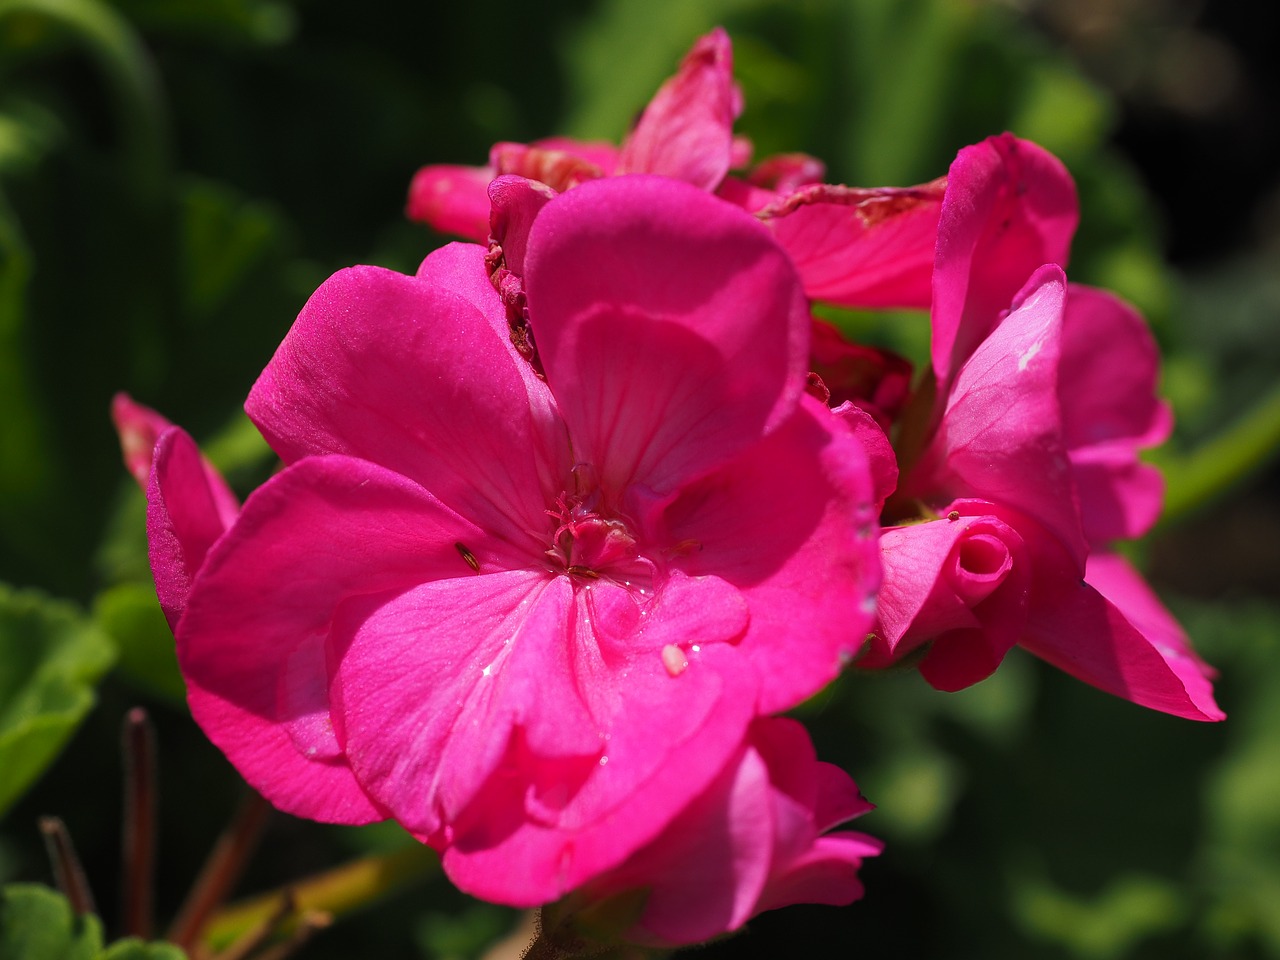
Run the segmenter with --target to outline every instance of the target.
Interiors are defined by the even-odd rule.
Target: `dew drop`
[[[604,766],[608,764],[609,759],[607,755],[605,755],[600,757],[599,761],[599,766]]]

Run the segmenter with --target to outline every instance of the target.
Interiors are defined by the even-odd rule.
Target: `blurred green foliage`
[[[0,957],[24,960],[185,960],[186,954],[175,946],[165,943],[148,943],[136,938],[121,939],[104,948],[101,923],[92,914],[76,916],[66,898],[41,886],[30,884],[13,884],[0,888]]]
[[[1062,156],[1079,181],[1083,216],[1071,277],[1117,289],[1147,312],[1168,354],[1166,389],[1183,425],[1163,460],[1178,511],[1203,518],[1148,545],[1149,560],[1195,597],[1172,597],[1206,658],[1219,666],[1227,724],[1208,728],[1145,712],[1079,685],[1016,653],[994,678],[959,695],[938,695],[912,673],[845,678],[802,710],[824,757],[847,767],[879,809],[858,825],[890,842],[886,855],[866,866],[867,900],[846,909],[796,907],[754,920],[750,934],[706,947],[703,957],[789,956],[800,941],[859,957],[1280,958],[1280,613],[1244,541],[1221,543],[1224,511],[1261,500],[1240,482],[1276,449],[1279,416],[1266,401],[1280,357],[1275,251],[1251,251],[1192,274],[1176,274],[1161,260],[1162,218],[1140,172],[1108,143],[1120,115],[1115,97],[1089,79],[1035,21],[1005,3],[921,0],[602,0],[470,8],[380,1],[361,8],[319,0],[0,0],[0,580],[44,592],[5,591],[0,606],[0,808],[22,796],[0,830],[0,881],[48,879],[33,817],[56,812],[69,823],[103,904],[117,871],[118,721],[130,704],[147,703],[159,726],[162,796],[159,913],[170,914],[235,801],[237,779],[187,717],[169,635],[148,583],[142,496],[121,468],[106,409],[121,388],[189,428],[243,495],[272,470],[266,447],[236,409],[308,294],[334,268],[360,261],[407,270],[443,239],[402,221],[403,192],[423,162],[483,162],[491,142],[560,133],[617,139],[698,34],[719,23],[730,29],[747,108],[739,126],[760,154],[799,149],[824,158],[832,180],[866,185],[915,183],[941,174],[958,148],[1004,128],[1039,141]],[[515,922],[513,912],[470,902],[439,879],[424,880],[319,935],[304,957],[470,958]],[[278,818],[244,887],[254,891],[408,842],[397,830],[335,828]],[[923,357],[929,332],[922,316],[846,315],[839,320],[858,335]],[[52,894],[8,887],[0,909],[23,897],[51,915],[41,928],[96,957],[102,943],[90,920],[76,925]],[[95,682],[114,659],[90,720],[34,789],[27,787],[90,707]],[[1203,588],[1200,557],[1226,556],[1226,594]],[[1280,539],[1255,513],[1245,521],[1246,537]],[[117,957],[166,955],[127,943]]]

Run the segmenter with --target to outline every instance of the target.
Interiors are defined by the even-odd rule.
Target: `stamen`
[[[464,545],[460,542],[455,542],[454,546],[462,558],[472,570],[478,572],[479,568],[479,564],[477,559],[473,553]]]

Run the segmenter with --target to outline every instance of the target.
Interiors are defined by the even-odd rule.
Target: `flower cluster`
[[[862,894],[857,871],[879,842],[835,827],[870,809],[846,772],[817,760],[804,727],[781,716],[847,669],[880,669],[910,656],[931,685],[953,691],[988,677],[1016,644],[1102,689],[1180,717],[1219,719],[1206,665],[1113,544],[1148,530],[1160,507],[1161,479],[1137,454],[1168,434],[1170,413],[1154,394],[1158,355],[1140,316],[1110,293],[1068,284],[1063,272],[1078,213],[1073,181],[1053,156],[1007,134],[962,150],[945,177],[919,187],[866,189],[824,184],[820,162],[795,154],[749,163],[750,146],[731,130],[741,108],[726,34],[701,38],[619,147],[559,139],[495,146],[486,168],[426,166],[410,187],[409,216],[470,239],[431,252],[413,277],[370,266],[340,271],[316,291],[251,391],[245,408],[284,465],[240,506],[185,432],[122,396],[114,408],[129,467],[147,491],[150,559],[197,721],[252,785],[283,811],[349,825],[393,818],[439,853],[459,888],[508,905],[629,903],[616,932],[639,943],[690,944],[738,927],[759,911],[795,902],[848,903]],[[915,377],[906,359],[846,339],[811,313],[813,303],[930,310],[932,362]]]

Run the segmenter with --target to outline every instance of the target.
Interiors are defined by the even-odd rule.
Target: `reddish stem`
[[[47,816],[39,818],[38,827],[44,838],[52,866],[56,885],[68,900],[74,912],[78,915],[96,913],[94,899],[68,831],[63,821],[59,817]]]
[[[153,925],[153,901],[158,794],[156,783],[156,750],[154,729],[144,708],[137,707],[126,713],[123,734],[124,770],[123,881],[121,928],[124,935],[150,939]]]
[[[165,938],[190,952],[208,918],[233,889],[255,848],[271,809],[268,803],[252,790],[241,804],[234,818],[215,844],[187,898]]]

